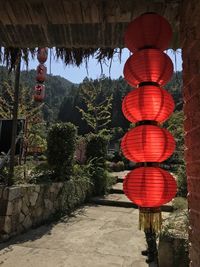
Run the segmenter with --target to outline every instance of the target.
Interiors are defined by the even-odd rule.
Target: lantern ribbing
[[[125,44],[133,54],[127,60],[124,67],[124,78],[131,86],[136,88],[129,93],[124,99],[122,105],[122,110],[125,117],[131,122],[136,123],[136,127],[130,130],[123,138],[121,144],[122,152],[129,160],[144,164],[145,167],[138,167],[129,173],[124,180],[123,188],[125,193],[129,199],[138,205],[140,209],[140,228],[160,230],[161,219],[159,207],[172,199],[175,195],[177,190],[176,181],[168,172],[163,170],[156,165],[170,157],[175,148],[175,142],[173,137],[167,130],[160,127],[158,123],[163,123],[170,116],[174,109],[174,101],[170,94],[162,88],[171,78],[173,73],[173,64],[169,56],[162,51],[167,48],[171,40],[172,34],[172,30],[170,24],[162,17],[156,14],[150,13],[146,13],[137,18],[129,24],[125,33]],[[145,163],[155,164],[154,167],[145,166]]]

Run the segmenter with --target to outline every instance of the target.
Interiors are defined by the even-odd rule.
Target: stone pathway
[[[98,267],[143,267],[148,266],[145,262],[145,257],[141,256],[141,252],[145,247],[145,243],[144,234],[138,230],[138,210],[118,207],[100,206],[94,206],[86,206],[80,209],[70,218],[64,218],[54,225],[43,226],[33,230],[13,239],[9,242],[0,245],[0,266],[9,267]]]

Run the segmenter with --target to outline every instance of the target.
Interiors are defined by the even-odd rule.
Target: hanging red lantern
[[[168,55],[159,50],[153,49],[145,49],[136,52],[131,56],[129,58],[126,62],[124,68],[124,78],[131,86],[136,87],[142,83],[155,83],[160,86],[164,86],[171,78],[173,74],[173,64],[171,60]]]
[[[44,64],[46,62],[48,55],[48,48],[46,47],[44,48],[39,48],[37,54],[37,58],[40,63]]]
[[[131,91],[128,95],[126,95],[122,103],[122,110],[125,117],[131,122],[135,122],[147,120],[152,120],[156,121],[160,123],[164,122],[170,115],[174,109],[174,102],[172,96],[165,90],[156,86],[147,85],[149,86],[142,86],[136,89]]]
[[[142,125],[134,128],[125,134],[122,140],[121,144],[121,148],[123,153],[125,157],[132,161],[137,162],[160,162],[164,161],[171,156],[175,148],[175,141],[172,135],[165,129],[157,126],[151,125]]]
[[[47,70],[45,66],[43,64],[39,64],[36,71],[36,80],[39,82],[44,82],[46,79],[46,74]]]
[[[171,26],[167,20],[161,16],[157,14],[151,13],[147,13],[141,15],[131,22],[129,24],[125,32],[124,38],[126,47],[131,51],[134,52],[137,50],[145,48],[154,48],[162,50],[164,50],[168,48],[172,37],[172,31]]]
[[[34,88],[34,100],[37,102],[42,102],[44,100],[45,96],[45,86],[42,84],[37,84]]]
[[[177,191],[177,187],[176,182],[172,175],[166,171],[158,167],[141,167],[137,168],[130,172],[128,174],[125,178],[123,184],[123,189],[126,196],[134,203],[141,207],[158,207],[168,202],[175,197]]]
[[[172,97],[160,87],[165,85],[169,81],[173,74],[173,65],[171,59],[162,51],[169,46],[172,35],[172,29],[168,22],[163,18],[156,14],[149,13],[142,15],[130,23],[125,33],[125,45],[134,53],[126,62],[124,68],[124,78],[131,86],[137,88],[130,93],[124,98],[122,109],[126,118],[132,122],[137,122],[137,126],[126,133],[122,140],[121,145],[122,151],[125,157],[132,161],[139,163],[136,169],[128,174],[124,181],[124,191],[128,198],[140,207],[139,220],[140,229],[149,232],[156,232],[160,230],[161,224],[161,215],[160,206],[171,200],[176,195],[176,183],[172,176],[167,172],[157,167],[147,167],[153,163],[157,166],[157,164],[166,160],[173,152],[175,148],[175,141],[172,135],[165,129],[156,126],[167,119],[174,108],[174,103]]]

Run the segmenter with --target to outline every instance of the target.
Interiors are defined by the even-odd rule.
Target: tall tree
[[[112,94],[109,96],[105,97],[103,93],[102,87],[102,83],[98,83],[96,87],[92,82],[86,82],[82,84],[80,92],[81,97],[86,106],[85,110],[77,106],[77,108],[81,114],[82,115],[82,119],[85,120],[93,133],[98,133],[106,128],[109,133],[109,128],[111,120],[112,98]]]

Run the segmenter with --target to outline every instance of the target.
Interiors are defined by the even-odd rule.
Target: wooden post
[[[14,93],[14,97],[13,114],[12,133],[11,145],[10,156],[9,173],[9,177],[7,183],[8,186],[12,185],[13,183],[14,170],[15,160],[16,142],[17,131],[18,115],[19,96],[19,88],[20,74],[21,58],[21,54],[18,55],[18,59],[17,66],[15,72],[15,76]]]

